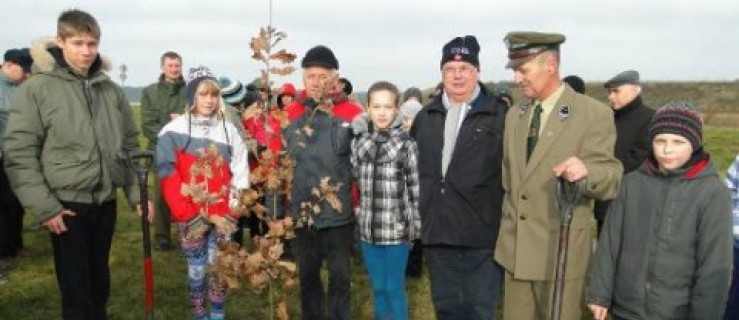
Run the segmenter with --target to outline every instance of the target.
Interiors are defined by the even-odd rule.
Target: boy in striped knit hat
[[[640,168],[625,176],[618,196],[609,209],[592,264],[586,301],[596,320],[604,320],[609,312],[613,314],[613,319],[721,319],[727,299],[732,260],[731,213],[729,192],[721,181],[709,156],[702,148],[702,118],[694,104],[675,100],[656,110],[648,127],[652,142],[652,153]]]

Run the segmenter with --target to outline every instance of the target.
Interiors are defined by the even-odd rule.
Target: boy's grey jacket
[[[130,106],[121,88],[104,73],[109,65],[99,56],[91,67],[87,79],[74,75],[67,66],[60,50],[51,39],[43,39],[34,44],[31,51],[38,72],[21,86],[12,105],[3,150],[6,171],[16,194],[25,207],[33,209],[40,221],[45,221],[63,209],[61,201],[85,203],[98,203],[115,199],[117,187],[126,187],[126,194],[131,204],[139,202],[138,188],[131,171],[126,166],[126,153],[138,148],[138,133]]]
[[[397,115],[390,129],[385,134],[378,131],[364,132],[354,139],[352,145],[352,164],[359,186],[360,200],[357,212],[360,239],[367,243],[384,245],[408,243],[419,238],[421,223],[418,206],[419,186],[417,164],[417,146],[410,136],[401,126],[401,115]]]
[[[726,305],[732,261],[732,245],[730,196],[726,187],[720,180],[711,160],[705,159],[689,169],[681,170],[667,174],[660,173],[653,161],[648,159],[638,170],[626,175],[617,199],[611,204],[592,265],[587,293],[587,302],[610,308],[615,315],[625,319],[720,319]]]

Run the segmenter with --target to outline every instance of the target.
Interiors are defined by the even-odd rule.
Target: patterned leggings
[[[188,291],[193,315],[195,320],[219,320],[225,318],[225,298],[226,294],[225,287],[219,285],[213,276],[208,275],[208,269],[212,264],[214,260],[217,247],[217,232],[211,230],[203,237],[195,239],[185,239],[185,229],[184,224],[180,226],[179,235],[183,252],[188,264]],[[207,310],[206,293],[208,297],[210,305],[210,314],[208,315]]]

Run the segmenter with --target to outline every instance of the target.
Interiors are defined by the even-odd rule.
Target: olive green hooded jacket
[[[21,85],[11,108],[3,151],[5,168],[14,191],[24,206],[34,212],[42,223],[64,209],[61,202],[98,203],[115,199],[117,187],[124,187],[130,204],[139,203],[138,189],[133,172],[127,168],[127,153],[139,148],[138,133],[129,104],[121,88],[113,82],[103,71],[108,69],[108,64],[98,55],[86,78],[76,75],[69,69],[60,49],[54,44],[53,39],[41,39],[34,44],[31,52],[39,72]]]

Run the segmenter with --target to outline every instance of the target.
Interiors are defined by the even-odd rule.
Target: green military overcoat
[[[535,281],[548,281],[554,279],[561,215],[557,206],[553,167],[571,156],[575,156],[582,160],[588,169],[588,175],[584,180],[584,198],[575,208],[569,241],[566,279],[580,279],[585,276],[592,251],[593,199],[601,200],[615,198],[623,171],[622,166],[614,156],[614,147],[616,135],[612,111],[603,104],[587,96],[576,93],[567,85],[540,133],[538,143],[527,164],[526,157],[526,147],[529,122],[533,108],[531,101],[525,101],[507,113],[504,138],[503,179],[504,194],[502,219],[494,257],[516,280]]]

